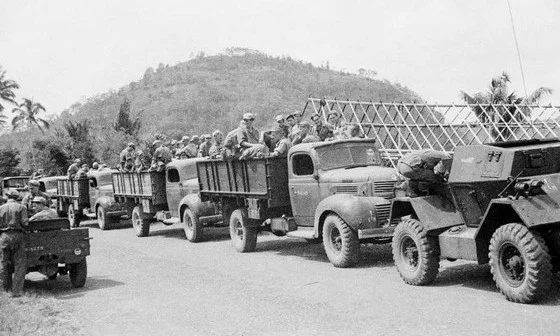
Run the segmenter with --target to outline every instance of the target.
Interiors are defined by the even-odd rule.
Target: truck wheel
[[[140,206],[135,206],[132,212],[132,223],[135,230],[136,235],[139,237],[145,237],[149,235],[150,225],[150,220],[146,218]]]
[[[73,287],[78,288],[80,288],[84,286],[86,281],[87,275],[87,264],[86,259],[84,259],[77,263],[75,263],[70,265],[69,273],[71,284],[72,282]]]
[[[230,230],[230,234],[233,244],[235,248],[238,252],[250,252],[255,250],[257,239],[257,228],[248,226],[248,222],[247,213],[245,209],[237,209],[231,213],[229,224]]]
[[[105,230],[110,228],[111,221],[111,217],[107,216],[107,212],[105,208],[101,205],[97,207],[96,215],[97,213],[97,219],[99,227],[101,230]]]
[[[203,237],[204,225],[198,221],[198,217],[193,213],[191,209],[187,208],[183,215],[183,225],[186,237],[190,242],[198,242],[202,241]]]
[[[427,232],[419,220],[413,219],[409,219],[400,222],[395,229],[393,237],[392,250],[394,261],[401,278],[408,284],[413,285],[427,285],[434,281],[437,276],[439,268],[439,246],[437,237],[428,236]]]
[[[341,218],[337,215],[331,214],[326,217],[323,227],[323,242],[325,251],[329,260],[333,266],[342,268],[351,267],[357,264],[359,260],[359,241],[357,233]]]
[[[74,228],[79,227],[80,221],[81,221],[81,217],[78,211],[74,208],[73,204],[69,204],[71,205],[68,205],[67,212],[69,222],[71,227]]]
[[[499,227],[492,236],[489,248],[489,256],[492,275],[497,287],[508,300],[520,303],[529,303],[543,296],[551,286],[552,278],[552,271],[551,256],[543,238],[538,232],[530,230],[520,223],[511,223]]]

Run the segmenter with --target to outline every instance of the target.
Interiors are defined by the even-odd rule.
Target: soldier
[[[79,169],[74,178],[75,180],[88,178],[89,168],[90,167],[86,164],[83,164],[81,168]]]
[[[193,158],[197,157],[198,153],[198,150],[199,138],[197,135],[193,135],[190,140],[189,144],[181,150],[181,158]]]
[[[58,218],[56,211],[50,208],[48,202],[45,198],[40,196],[33,197],[32,204],[33,210],[35,213],[28,221],[38,221],[45,220],[54,219]]]
[[[239,127],[229,132],[226,136],[224,142],[224,149],[223,153],[224,157],[234,158],[238,156],[240,151],[239,148],[238,135],[241,129],[245,124],[243,120],[239,122]]]
[[[127,172],[132,170],[134,166],[135,158],[135,147],[134,143],[130,142],[127,146],[120,154],[120,170],[124,172]]]
[[[245,113],[243,116],[244,126],[239,128],[237,138],[239,142],[239,145],[242,149],[251,147],[256,144],[259,144],[260,138],[260,134],[258,130],[253,127],[253,123],[256,116],[252,113]]]
[[[363,133],[362,133],[359,125],[354,123],[354,124],[349,125],[347,129],[348,134],[348,138],[353,139],[359,139],[364,138],[364,137]]]
[[[27,212],[30,216],[35,215],[35,211],[33,210],[32,203],[33,198],[39,196],[44,198],[49,202],[48,204],[50,205],[50,198],[48,194],[39,190],[40,183],[36,180],[29,180],[28,184],[29,192],[22,200],[22,205],[26,206]]]
[[[212,134],[214,141],[212,145],[209,150],[209,157],[212,158],[216,158],[221,155],[222,155],[224,145],[223,142],[223,133],[219,130],[215,130]]]
[[[200,145],[198,155],[198,157],[208,157],[210,148],[212,145],[212,136],[209,134],[202,135],[204,142]]]
[[[270,155],[272,157],[286,157],[289,149],[290,149],[292,145],[290,140],[289,139],[289,132],[288,128],[281,128],[280,131],[281,137],[277,142],[276,146],[274,150]],[[272,133],[276,136],[278,136],[278,133]]]
[[[100,166],[98,162],[94,162],[92,165],[92,170],[96,170],[96,171],[100,170]]]
[[[346,122],[344,122],[341,118],[339,113],[335,111],[332,111],[328,114],[327,119],[328,123],[332,126],[333,130],[333,136],[329,138],[326,139],[328,140],[338,140],[347,138],[346,127],[347,127]]]
[[[134,170],[139,173],[141,171],[149,169],[149,166],[147,162],[146,163],[146,158],[143,151],[142,150],[138,150],[136,153],[136,156]]]
[[[406,178],[405,182],[401,184],[400,188],[406,191],[408,197],[417,197],[423,194],[428,194],[431,187],[444,181],[445,175],[448,171],[447,162],[444,161],[451,159],[450,155],[444,152],[429,150],[423,150],[410,153],[398,160],[397,167],[398,172]]]
[[[74,179],[75,174],[77,173],[80,168],[81,162],[82,161],[78,158],[77,157],[74,161],[74,163],[69,167],[67,171],[68,179],[70,180]]]
[[[0,206],[0,288],[5,291],[12,290],[12,297],[17,297],[21,296],[23,290],[25,275],[27,271],[27,260],[25,248],[24,231],[28,224],[28,216],[26,207],[17,202],[19,195],[16,190],[9,190],[6,194],[8,202]]]
[[[321,140],[319,141],[324,141],[328,139],[333,139],[334,135],[333,131],[334,131],[332,125],[327,124],[323,122],[321,116],[318,114],[314,114],[311,118],[315,125],[314,126],[312,132],[315,135]]]
[[[33,179],[37,180],[43,178],[44,176],[44,170],[40,168],[37,171],[32,174],[30,178]]]
[[[302,121],[302,114],[300,111],[296,111],[292,113],[292,115],[294,119],[294,126],[292,126],[292,130],[291,136],[292,134],[292,139],[291,139],[293,142],[293,137],[295,137],[300,131],[300,125],[299,125]]]
[[[155,140],[153,143],[154,147],[157,147],[154,153],[150,169],[160,172],[164,171],[165,167],[167,163],[171,162],[172,158],[172,154],[170,149],[164,145],[161,140]]]

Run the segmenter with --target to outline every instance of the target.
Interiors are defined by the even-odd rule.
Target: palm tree
[[[0,65],[0,101],[6,101],[15,105],[18,105],[15,101],[15,95],[14,90],[19,89],[19,84],[12,80],[6,78],[6,72]],[[7,117],[3,113],[4,107],[0,102],[0,126],[3,126],[6,122]]]
[[[461,90],[460,96],[462,100],[469,104],[472,104],[471,108],[484,127],[489,123],[490,133],[495,140],[506,140],[512,135],[510,129],[506,125],[512,121],[521,122],[530,119],[531,109],[526,106],[539,102],[544,96],[552,94],[552,88],[540,87],[527,97],[519,97],[513,92],[509,92],[510,77],[505,71],[498,77],[493,78],[487,91],[470,95]],[[501,124],[505,126],[494,126]]]
[[[47,121],[37,116],[41,111],[45,112],[47,110],[39,103],[35,102],[31,99],[23,98],[23,102],[15,108],[13,108],[12,113],[18,113],[12,120],[12,132],[21,127],[25,128],[29,127],[36,126],[44,133],[44,128],[48,129],[50,125]]]

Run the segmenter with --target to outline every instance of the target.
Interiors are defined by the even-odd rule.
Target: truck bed
[[[85,179],[74,180],[62,179],[57,181],[57,198],[78,199],[79,204],[89,204],[89,179],[85,178]]]
[[[125,202],[128,200],[133,200],[137,202],[144,200],[150,200],[153,205],[167,205],[165,172],[150,172],[146,171],[141,173],[133,172],[117,172],[112,174],[113,183],[114,197],[117,202]]]
[[[89,233],[89,229],[85,228],[76,228],[78,229],[67,230],[63,229],[47,231],[39,231],[27,232],[25,236],[27,260],[28,269],[29,268],[41,265],[52,264],[53,262],[60,263],[77,263],[90,254]]]
[[[200,188],[200,193],[202,201],[207,201],[223,197],[242,197],[260,199],[267,199],[269,208],[290,206],[288,183],[287,158],[260,158],[262,159],[238,160],[210,160],[197,162],[197,171]]]

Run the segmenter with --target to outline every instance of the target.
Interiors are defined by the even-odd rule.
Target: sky
[[[211,55],[219,53],[229,47],[242,47],[258,50],[274,56],[284,55],[318,65],[328,61],[331,68],[352,72],[362,68],[376,70],[381,78],[405,85],[430,102],[444,103],[459,102],[459,91],[475,93],[486,89],[491,79],[506,70],[512,78],[512,88],[520,95],[525,96],[507,0],[368,0],[315,1],[277,0],[232,1],[144,0],[127,1],[103,0],[90,1],[74,0],[0,0],[0,64],[7,72],[7,77],[19,82],[18,98],[32,98],[44,105],[50,114],[58,114],[76,101],[126,85],[141,78],[148,67],[156,67],[160,63],[172,65],[188,60],[201,51]],[[544,85],[555,90],[551,98],[553,104],[560,102],[560,0],[510,0],[528,93]]]

